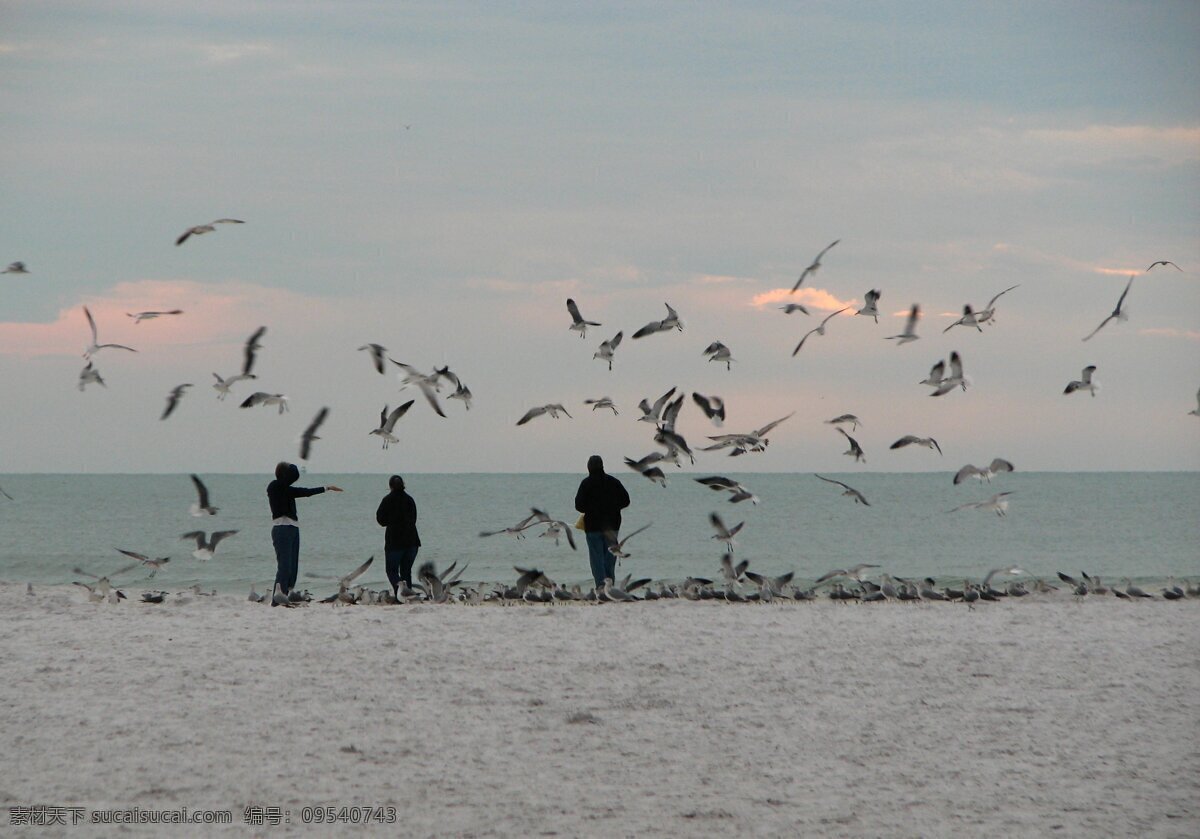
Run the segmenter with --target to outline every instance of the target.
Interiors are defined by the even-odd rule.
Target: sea
[[[630,539],[618,573],[663,580],[718,575],[725,544],[714,540],[709,514],[717,513],[728,527],[745,522],[732,549],[755,570],[772,576],[794,571],[797,581],[810,581],[832,569],[870,562],[896,577],[933,577],[943,583],[982,578],[990,569],[1015,565],[1034,577],[1057,581],[1056,572],[1090,574],[1112,582],[1128,577],[1142,585],[1200,576],[1200,472],[1039,473],[1016,472],[954,486],[951,473],[828,473],[862,492],[870,506],[862,506],[810,473],[727,473],[757,495],[760,503],[730,503],[728,493],[713,491],[693,479],[709,473],[671,470],[664,488],[635,474],[619,475],[633,501],[624,514],[623,534],[648,524],[650,528]],[[218,515],[194,518],[188,510],[197,495],[187,474],[0,474],[0,486],[13,500],[0,496],[0,581],[38,586],[90,580],[74,569],[96,576],[111,575],[130,564],[118,548],[171,560],[150,580],[141,568],[112,579],[131,588],[178,590],[195,585],[224,592],[269,587],[276,571],[265,490],[270,475],[202,474]],[[524,538],[480,533],[514,525],[535,506],[572,525],[577,520],[573,498],[583,474],[407,474],[405,482],[417,505],[421,563],[467,566],[463,580],[514,582],[517,567],[540,569],[557,582],[586,583],[589,578],[586,544],[577,530],[578,550],[529,530]],[[323,475],[322,479],[345,490],[298,500],[301,534],[300,585],[318,595],[334,590],[335,580],[373,555],[377,561],[358,582],[383,587],[383,531],[375,521],[375,510],[387,490],[387,474]],[[180,535],[193,531],[236,530],[207,562],[192,557],[195,544]],[[951,509],[1009,491],[1007,516],[974,509]]]

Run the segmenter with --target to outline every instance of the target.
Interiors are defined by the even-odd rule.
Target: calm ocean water
[[[691,479],[708,473],[679,471],[663,489],[634,474],[617,474],[633,496],[623,532],[651,522],[653,527],[631,540],[621,571],[665,579],[717,574],[722,547],[710,538],[709,513],[718,510],[728,526],[746,520],[736,550],[755,569],[775,575],[790,570],[809,580],[834,567],[874,561],[893,574],[977,579],[993,567],[1016,563],[1035,575],[1053,578],[1056,570],[1146,581],[1200,574],[1200,473],[1016,473],[998,476],[991,485],[972,482],[953,487],[950,473],[862,473],[833,475],[862,491],[872,506],[859,506],[810,474],[731,474],[760,496],[760,505],[734,504]],[[0,581],[60,584],[79,578],[70,570],[77,565],[100,576],[128,564],[116,547],[172,559],[148,586],[173,589],[194,584],[230,591],[269,584],[275,574],[264,475],[202,475],[220,512],[215,518],[192,518],[187,509],[196,496],[187,475],[3,475],[0,484],[15,500],[0,499]],[[573,497],[582,474],[407,474],[408,487],[418,506],[422,561],[471,563],[465,579],[511,581],[514,565],[539,567],[557,581],[588,580],[586,546],[576,551],[545,538],[479,537],[478,532],[514,524],[534,505],[574,523]],[[346,492],[299,500],[302,586],[321,593],[332,585],[305,574],[342,575],[373,553],[378,561],[362,581],[371,585],[383,582],[383,531],[374,522],[375,507],[386,492],[386,475],[325,475],[301,478],[301,484],[336,483]],[[196,560],[179,534],[193,530],[239,530],[208,563]],[[983,500],[1002,490],[1012,490],[1008,517],[972,510],[946,512],[963,502]],[[137,589],[143,574],[118,579]]]

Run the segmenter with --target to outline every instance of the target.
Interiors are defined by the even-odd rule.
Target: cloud
[[[994,251],[1012,254],[1016,257],[1037,264],[1045,264],[1077,271],[1105,275],[1116,275],[1126,277],[1143,273],[1144,269],[1138,268],[1105,266],[1099,263],[1082,260],[1063,255],[1050,253],[1031,248],[1000,242],[992,246]]]
[[[751,305],[760,308],[775,303],[795,302],[813,308],[831,311],[855,305],[859,302],[855,299],[842,301],[825,289],[809,288],[801,288],[793,294],[790,289],[782,288],[777,288],[755,295],[751,301]]]
[[[1075,163],[1100,163],[1122,158],[1134,158],[1155,157],[1169,163],[1179,163],[1200,160],[1200,127],[1194,126],[1161,127],[1142,125],[1089,125],[1081,128],[1069,129],[1030,129],[1023,132],[1023,138],[1048,149],[1064,151]]]
[[[260,41],[256,42],[210,43],[197,45],[208,62],[215,64],[225,64],[240,61],[244,59],[262,57],[276,54],[280,51],[276,46],[268,42]]]

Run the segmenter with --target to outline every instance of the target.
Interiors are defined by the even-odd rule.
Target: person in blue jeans
[[[598,455],[592,455],[587,462],[588,475],[579,486],[575,500],[575,509],[583,514],[585,535],[588,548],[591,571],[597,589],[602,588],[606,579],[615,579],[616,559],[609,548],[610,540],[616,540],[621,523],[621,510],[631,505],[629,495],[620,481],[605,472],[602,458]]]
[[[407,588],[412,588],[412,570],[421,542],[416,526],[417,512],[414,500],[407,494],[403,477],[394,474],[389,480],[389,494],[382,499],[376,514],[377,523],[385,528],[385,553],[387,577],[393,589],[393,594],[398,596],[399,584],[402,580]]]
[[[271,605],[286,601],[294,587],[298,576],[299,544],[299,527],[295,499],[327,492],[342,492],[341,488],[331,485],[310,488],[294,486],[300,475],[297,465],[281,461],[275,468],[275,479],[267,486],[267,494],[272,516],[272,539],[277,561],[277,571]]]

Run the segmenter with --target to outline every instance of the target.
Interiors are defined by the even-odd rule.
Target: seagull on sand
[[[264,392],[255,392],[248,397],[240,404],[239,408],[248,408],[260,405],[267,406],[275,405],[278,406],[278,413],[281,414],[289,410],[288,405],[289,397],[283,394],[271,394]]]
[[[161,557],[154,559],[142,554],[122,549],[115,549],[121,554],[139,561],[143,567],[151,569],[148,578],[153,577],[158,570],[164,565],[169,562],[169,557]]]
[[[861,582],[865,579],[866,573],[869,569],[880,568],[878,564],[860,563],[846,569],[834,569],[824,574],[815,581],[816,585],[838,577],[844,577]]]
[[[206,486],[196,474],[191,474],[190,477],[194,485],[197,492],[197,501],[192,503],[189,512],[194,517],[215,516],[218,512],[219,508],[211,505],[209,493]]]
[[[561,403],[552,403],[544,405],[532,407],[517,421],[516,425],[519,426],[527,423],[537,417],[548,413],[552,419],[558,419],[560,412],[569,418],[573,418]]]
[[[122,575],[138,568],[140,563],[135,563],[108,575],[98,576],[85,571],[78,567],[73,568],[73,573],[89,577],[97,581],[94,585],[75,581],[72,583],[89,590],[89,601],[94,602],[103,602],[106,598],[111,603],[116,603],[121,599],[125,599],[124,593],[113,588],[110,577]]]
[[[619,345],[623,337],[623,331],[618,331],[614,337],[606,341],[602,342],[597,352],[593,355],[593,359],[598,358],[607,362],[609,371],[612,371],[612,361],[614,352]]]
[[[307,460],[311,452],[312,444],[317,440],[321,439],[316,433],[327,417],[329,413],[329,407],[322,407],[315,416],[312,421],[302,434],[300,444],[299,456],[301,460]]]
[[[373,365],[377,372],[382,375],[385,371],[384,364],[387,352],[387,348],[375,343],[369,343],[358,348],[359,351],[368,351]]]
[[[92,342],[85,350],[83,356],[86,360],[103,348],[116,348],[134,352],[138,351],[130,347],[118,344],[100,344],[98,341],[96,324],[90,311],[85,304],[83,308],[88,322],[92,337]]]
[[[599,408],[611,409],[615,417],[619,413],[612,399],[606,396],[595,399],[591,398],[583,400],[585,405],[592,405],[592,412]]]
[[[1012,472],[1016,470],[1011,462],[1001,458],[996,458],[986,467],[979,467],[969,464],[962,467],[954,476],[953,484],[957,485],[968,478],[973,477],[977,478],[982,484],[985,480],[990,483],[992,476],[1004,472]]]
[[[397,443],[399,438],[394,435],[394,428],[397,422],[408,410],[414,403],[413,399],[395,408],[389,416],[386,404],[381,414],[379,427],[369,432],[369,435],[379,436],[383,440],[382,449],[388,449],[391,443]]]
[[[843,488],[842,495],[852,498],[856,503],[860,503],[866,506],[870,506],[868,502],[861,492],[840,481],[824,477],[818,474],[814,475],[824,481],[835,484]]]
[[[809,337],[814,334],[824,336],[827,323],[834,317],[843,312],[847,311],[852,307],[845,307],[832,313],[824,318],[819,325],[804,335],[793,351],[792,356],[796,356]]]
[[[942,396],[960,387],[965,392],[971,380],[964,374],[962,361],[957,351],[952,351],[950,357],[951,376],[942,377],[933,385],[934,376],[941,376],[944,368],[939,369],[940,362],[931,369],[929,378],[921,384],[932,384],[936,389],[928,395],[935,397]]]
[[[166,398],[167,402],[165,409],[159,420],[165,420],[172,414],[183,396],[186,389],[192,386],[189,382],[175,387]]]
[[[581,339],[585,337],[588,326],[598,326],[602,323],[585,320],[582,316],[575,301],[569,297],[566,302],[567,309],[571,316],[572,320],[572,325],[568,328],[572,331],[578,331]]]
[[[897,340],[897,346],[916,340],[920,337],[915,332],[916,325],[920,315],[920,309],[919,304],[914,303],[909,313],[905,329],[902,333],[892,336],[885,336],[889,340]]]
[[[1006,516],[1008,505],[1007,496],[1011,495],[1012,491],[1006,491],[997,494],[984,501],[976,502],[970,502],[960,505],[952,510],[946,511],[951,513],[968,508],[982,510],[991,510],[1001,517]]]
[[[905,435],[890,446],[890,449],[899,449],[911,445],[919,445],[931,449],[936,449],[941,456],[942,452],[936,440],[930,436],[924,438],[913,435]]]
[[[743,529],[745,522],[740,522],[731,528],[726,526],[718,513],[712,512],[708,518],[715,532],[711,538],[716,540],[725,542],[728,551],[732,553],[734,549],[734,537]]]
[[[725,418],[725,404],[723,399],[718,396],[705,396],[699,393],[693,392],[692,397],[693,401],[713,424],[718,427],[722,425]]]
[[[1090,339],[1112,320],[1116,320],[1120,322],[1128,320],[1128,313],[1123,307],[1124,302],[1134,279],[1134,275],[1131,275],[1124,290],[1120,296],[1114,310],[1090,333],[1081,340],[1086,341]]]
[[[146,311],[135,313],[126,313],[128,317],[134,318],[135,326],[144,320],[153,319],[164,316],[180,315],[184,310],[176,309],[167,311]]]
[[[374,557],[372,556],[348,574],[340,578],[338,582],[338,593],[322,602],[337,602],[354,604],[358,598],[350,593],[350,583],[367,571],[373,562]],[[428,568],[432,569],[432,563],[427,563]],[[425,571],[424,565],[421,570]]]
[[[85,390],[86,386],[90,384],[97,384],[107,387],[98,370],[94,368],[93,364],[90,360],[80,373],[78,383],[78,388],[81,392]]]
[[[215,531],[209,537],[202,531],[192,531],[181,535],[181,540],[195,540],[197,549],[191,554],[198,560],[207,561],[212,559],[216,549],[221,541],[236,534],[237,530]]]
[[[859,443],[839,425],[835,429],[847,439],[850,448],[842,454],[848,456],[853,456],[856,462],[865,462],[865,454]]]
[[[702,355],[708,356],[708,362],[726,363],[728,371],[731,369],[731,362],[736,359],[732,358],[731,351],[727,346],[720,341],[714,341],[703,350]]]
[[[1161,265],[1165,266],[1169,265],[1175,268],[1182,273],[1182,269],[1174,263],[1168,260],[1159,260],[1154,262],[1146,269],[1145,274],[1157,266]],[[13,263],[19,265],[22,263]]]
[[[809,266],[804,269],[791,291],[793,293],[797,291],[806,278],[817,273],[821,266],[821,260],[829,250],[839,243],[840,239],[834,241],[824,248],[816,257]]]
[[[16,261],[9,264],[0,274],[26,274],[30,273],[23,262],[19,261]]]
[[[182,245],[186,240],[192,236],[199,236],[216,231],[215,225],[222,224],[245,224],[243,220],[228,218],[220,218],[212,221],[206,224],[199,225],[188,228],[183,234],[179,236],[175,242],[176,246]]]
[[[659,332],[667,332],[673,330],[683,331],[683,325],[676,311],[671,307],[669,303],[664,303],[668,313],[666,318],[660,321],[651,321],[636,331],[632,336],[633,339],[638,339]]]
[[[851,430],[854,431],[861,425],[861,420],[856,416],[852,414],[844,414],[829,420],[823,422],[836,426],[849,422],[852,426]]]
[[[879,313],[876,305],[881,296],[881,291],[876,289],[865,292],[865,303],[863,307],[856,312],[856,315],[861,315],[873,317],[875,322],[878,323]]]
[[[1096,369],[1096,365],[1090,365],[1082,369],[1080,380],[1072,380],[1066,387],[1063,392],[1066,395],[1081,391],[1086,391],[1091,393],[1093,398],[1100,386],[1098,382],[1093,381],[1093,375]]]

